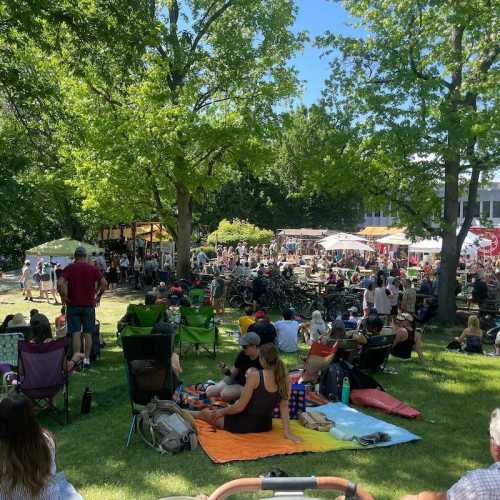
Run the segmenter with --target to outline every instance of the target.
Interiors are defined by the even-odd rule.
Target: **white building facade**
[[[494,227],[500,227],[500,182],[493,182],[487,187],[478,189],[478,201],[475,203],[473,215],[474,218],[488,218],[492,223]],[[396,218],[391,216],[389,207],[385,214],[383,210],[374,211],[365,213],[363,225],[379,227],[384,226],[391,226],[396,222]],[[463,221],[465,212],[467,209],[467,201],[463,196],[459,202],[459,215],[458,222],[460,226]]]

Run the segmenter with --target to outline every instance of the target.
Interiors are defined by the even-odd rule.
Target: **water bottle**
[[[90,388],[86,387],[84,391],[84,392],[81,403],[81,414],[89,414],[91,410],[92,398],[92,392]]]
[[[350,386],[349,379],[348,377],[344,377],[342,387],[342,403],[346,404],[347,405],[349,404],[350,390]]]

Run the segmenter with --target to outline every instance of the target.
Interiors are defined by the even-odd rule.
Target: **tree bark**
[[[442,245],[438,296],[439,301],[438,312],[438,319],[443,322],[455,321],[456,307],[456,298],[455,294],[456,282],[456,274],[460,250],[458,246],[456,230],[457,229],[458,207],[459,192],[458,191],[459,169],[459,160],[457,157],[445,160],[444,224],[442,232]]]
[[[178,213],[177,218],[177,237],[176,241],[177,249],[177,262],[176,269],[178,278],[189,279],[191,274],[190,250],[192,226],[192,201],[190,193],[183,183],[179,182],[176,185],[176,201]]]

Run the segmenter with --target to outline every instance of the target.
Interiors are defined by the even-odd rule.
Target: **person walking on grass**
[[[101,297],[107,287],[107,282],[98,269],[87,262],[87,255],[84,247],[79,247],[74,251],[75,262],[65,268],[58,283],[58,289],[62,301],[66,306],[67,327],[68,335],[72,337],[73,353],[84,352],[84,368],[90,368],[90,355],[92,344],[92,335],[95,330],[95,307],[99,305]],[[84,350],[82,352],[81,331],[85,340]]]
[[[216,314],[224,315],[224,307],[225,287],[225,283],[223,278],[219,274],[215,274],[213,279],[210,285],[210,297],[211,303],[214,308]]]
[[[33,273],[31,269],[30,261],[26,260],[24,265],[22,271],[20,282],[22,286],[22,292],[24,296],[24,300],[33,301],[32,292],[33,277]]]

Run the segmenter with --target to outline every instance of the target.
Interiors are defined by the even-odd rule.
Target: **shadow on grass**
[[[426,371],[415,359],[404,361],[391,358],[389,365],[399,371],[398,375],[381,375],[376,377],[388,392],[422,411],[423,419],[407,420],[365,409],[362,411],[405,428],[422,437],[422,441],[383,449],[306,454],[270,458],[256,461],[214,465],[200,449],[173,456],[162,456],[147,448],[136,435],[129,450],[124,447],[131,417],[121,350],[114,341],[115,318],[107,315],[102,323],[108,346],[103,352],[103,357],[87,372],[72,376],[70,394],[72,421],[70,425],[61,427],[44,418],[41,422],[56,434],[59,466],[83,493],[86,499],[109,498],[151,499],[169,495],[192,495],[210,492],[225,481],[244,476],[256,476],[276,465],[292,475],[336,475],[360,482],[377,498],[396,498],[405,493],[428,489],[445,490],[467,470],[488,465],[489,461],[486,431],[491,408],[498,405],[500,385],[497,360],[484,357],[470,357],[444,352],[443,347],[452,332],[438,330],[427,332],[424,347],[431,369]],[[219,378],[216,364],[219,359],[231,364],[239,349],[234,338],[222,332],[216,361],[204,354],[187,356],[182,360],[184,384]],[[90,415],[79,415],[80,400],[86,385],[93,389],[93,407]],[[230,312],[224,322],[224,332],[231,329],[238,314]],[[300,354],[285,357],[289,366],[298,365],[300,356],[306,352],[305,346]],[[124,302],[116,310],[125,308]]]

